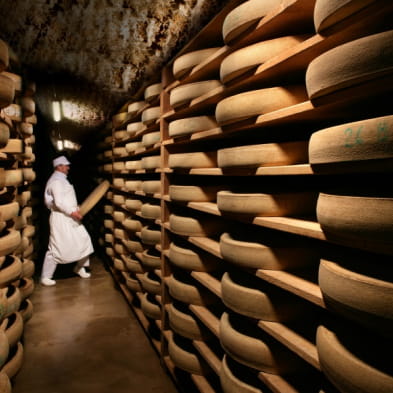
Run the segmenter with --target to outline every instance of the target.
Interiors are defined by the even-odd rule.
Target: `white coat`
[[[48,250],[51,252],[53,257],[56,262],[61,264],[75,262],[89,255],[94,251],[90,237],[84,225],[72,218],[70,214],[78,209],[78,205],[74,188],[69,182],[65,174],[55,170],[46,184],[45,193],[45,204],[51,211],[49,220],[50,226],[50,234]]]

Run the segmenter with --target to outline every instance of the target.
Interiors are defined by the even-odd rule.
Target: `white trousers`
[[[52,254],[49,250],[46,253],[42,269],[41,278],[52,278],[56,269],[58,264]],[[77,262],[76,271],[83,267],[88,267],[89,265],[89,256],[86,256]]]

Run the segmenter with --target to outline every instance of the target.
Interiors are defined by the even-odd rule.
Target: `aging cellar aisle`
[[[175,393],[176,389],[171,380],[161,367],[157,356],[122,295],[116,288],[111,275],[106,271],[100,260],[94,258],[92,262],[92,277],[88,279],[81,279],[77,276],[65,274],[66,278],[57,279],[56,287],[45,287],[37,285],[33,296],[34,314],[25,329],[25,360],[21,370],[14,380],[13,393],[77,393],[137,392],[151,393],[156,392]]]

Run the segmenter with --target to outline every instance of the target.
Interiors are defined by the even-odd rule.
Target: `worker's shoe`
[[[41,284],[45,286],[52,286],[56,284],[56,281],[49,278],[42,278],[41,280]]]
[[[82,278],[89,278],[91,277],[91,273],[87,272],[85,268],[86,267],[79,268],[79,271],[77,266],[74,270],[74,272]]]

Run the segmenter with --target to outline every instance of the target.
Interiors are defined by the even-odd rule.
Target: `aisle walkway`
[[[14,380],[13,393],[159,393],[173,393],[177,392],[170,378],[161,367],[158,357],[120,292],[116,289],[111,274],[105,270],[100,261],[93,260],[92,268],[93,274],[91,279],[82,279],[76,276],[57,280],[57,285],[53,287],[44,287],[38,284],[31,298],[34,305],[34,315],[25,328],[25,358],[23,367]]]

